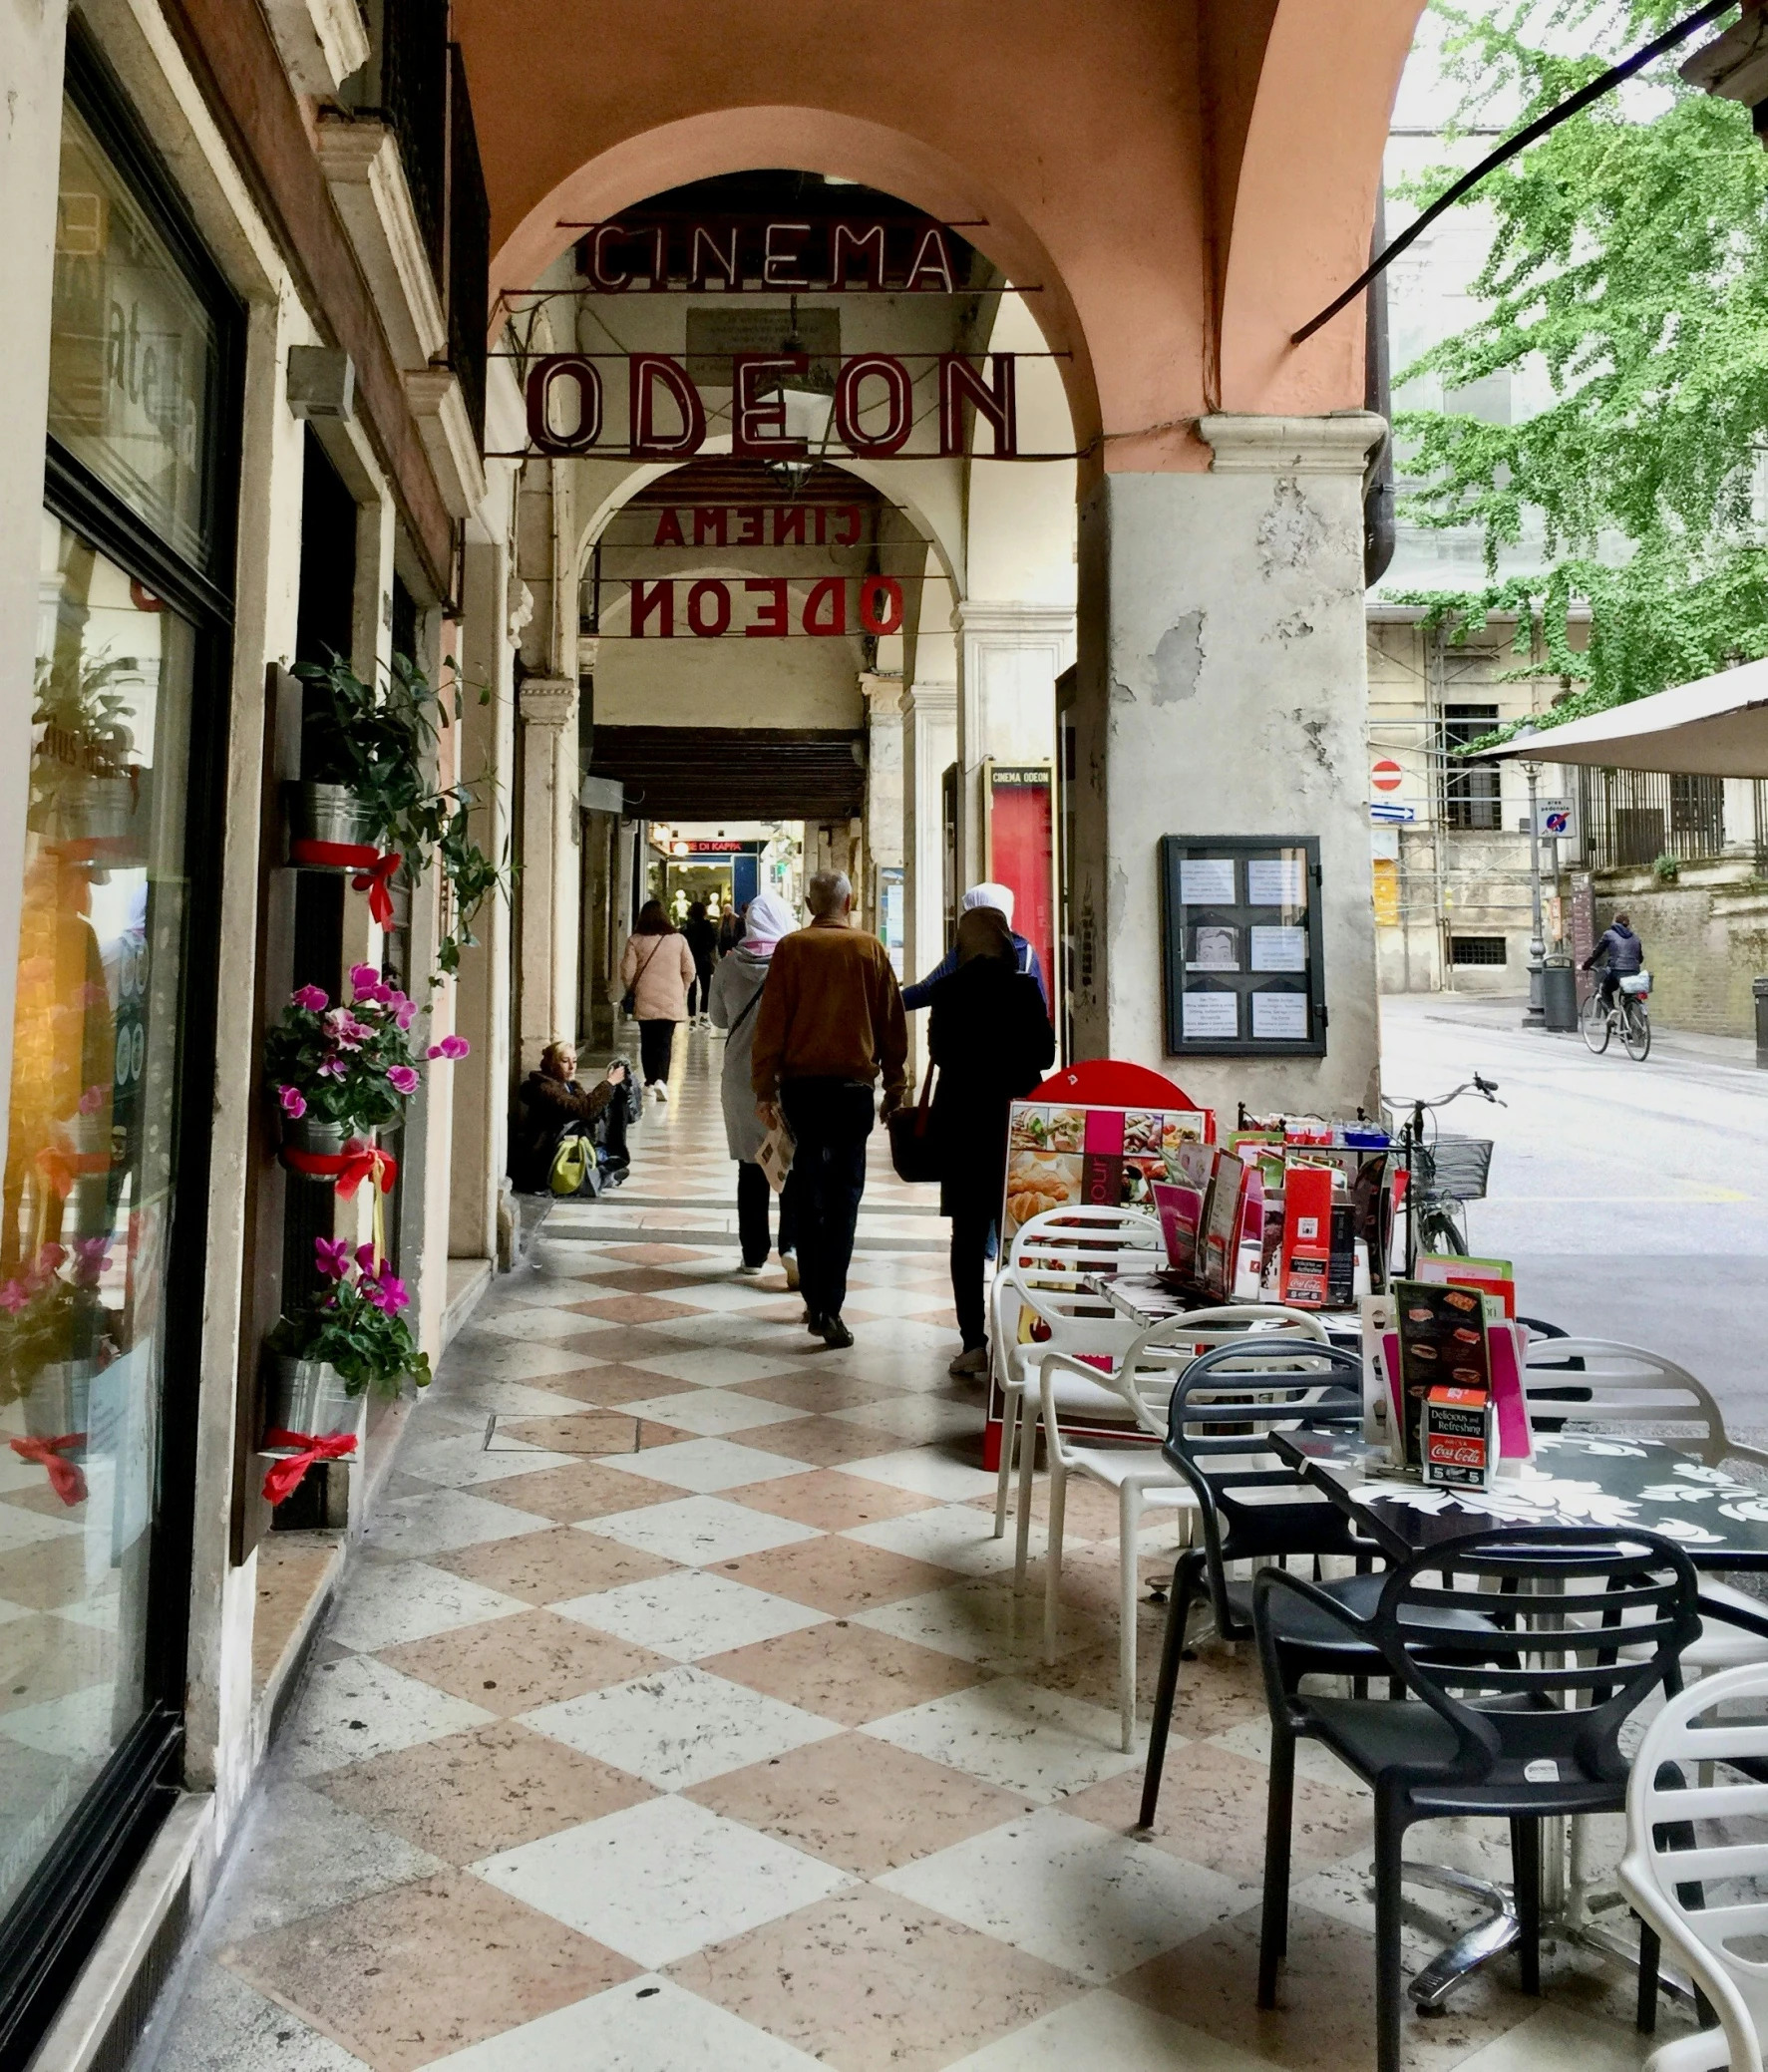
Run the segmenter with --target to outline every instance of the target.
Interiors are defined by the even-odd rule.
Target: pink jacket
[[[681,933],[656,936],[635,934],[628,937],[621,959],[620,978],[622,987],[632,987],[636,994],[635,1018],[641,1021],[652,1020],[679,1022],[687,1020],[687,989],[696,976],[691,950]]]

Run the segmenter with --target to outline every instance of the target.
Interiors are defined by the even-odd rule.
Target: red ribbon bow
[[[85,1446],[87,1435],[81,1432],[51,1439],[29,1438],[11,1438],[10,1447],[21,1459],[45,1467],[51,1487],[65,1505],[71,1507],[84,1502],[88,1494],[85,1476],[77,1464],[62,1457],[63,1451]]]
[[[274,1462],[266,1475],[262,1488],[263,1499],[274,1507],[290,1497],[314,1464],[353,1455],[357,1446],[356,1434],[307,1435],[294,1433],[281,1428],[271,1428],[265,1435],[265,1447],[291,1446],[300,1450]]]
[[[368,893],[371,916],[384,929],[393,925],[394,909],[386,883],[401,865],[402,856],[396,853],[382,854],[371,845],[338,844],[304,839],[291,842],[289,851],[291,863],[353,870],[352,888]]]
[[[284,1164],[291,1170],[306,1177],[334,1180],[336,1194],[347,1199],[353,1196],[365,1180],[377,1180],[382,1194],[390,1194],[396,1182],[399,1164],[392,1154],[363,1140],[351,1140],[339,1154],[316,1154],[285,1147],[281,1154]]]
[[[37,1153],[35,1163],[48,1188],[58,1199],[65,1200],[71,1191],[76,1178],[106,1175],[112,1170],[110,1153],[68,1153],[55,1146],[45,1146]]]

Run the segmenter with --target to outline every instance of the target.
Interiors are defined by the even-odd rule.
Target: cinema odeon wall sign
[[[532,363],[525,380],[530,453],[507,458],[584,458],[686,461],[701,451],[707,438],[708,410],[699,388],[679,358],[655,351],[601,355],[567,352],[544,355]],[[938,441],[936,450],[904,453],[914,424],[914,378],[903,356],[868,351],[841,357],[834,385],[831,434],[846,456],[867,461],[965,457],[966,415],[988,422],[994,450],[977,458],[1045,460],[1073,458],[1066,454],[1019,454],[1016,398],[1016,353],[923,355],[936,362]],[[806,387],[812,361],[809,353],[732,353],[730,391],[730,452],[739,457],[781,461],[806,458],[810,442],[787,433],[785,386]],[[604,388],[599,361],[624,361],[628,388],[626,444],[604,442]],[[666,398],[680,426],[667,429],[659,416]],[[883,406],[881,419],[868,430],[861,417]],[[972,362],[986,357],[986,375]]]

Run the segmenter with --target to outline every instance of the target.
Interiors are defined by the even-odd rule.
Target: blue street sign
[[[1413,824],[1417,817],[1416,808],[1410,805],[1384,801],[1370,802],[1370,812],[1372,821],[1379,824]]]

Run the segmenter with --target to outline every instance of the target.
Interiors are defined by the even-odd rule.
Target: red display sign
[[[1029,942],[1038,955],[1054,1010],[1053,850],[1053,806],[1050,768],[1046,765],[1019,767],[992,765],[989,772],[988,878],[1008,886],[1014,893],[1014,930]]]
[[[708,579],[666,578],[630,581],[630,638],[718,637],[781,638],[802,634],[817,637],[846,637],[851,631],[883,636],[900,631],[904,617],[901,585],[895,578],[873,574],[859,577]]]
[[[953,293],[966,281],[947,226],[925,217],[841,219],[814,223],[757,216],[672,216],[590,224],[576,246],[579,268],[593,293],[678,290],[738,292],[751,282],[763,291]]]

